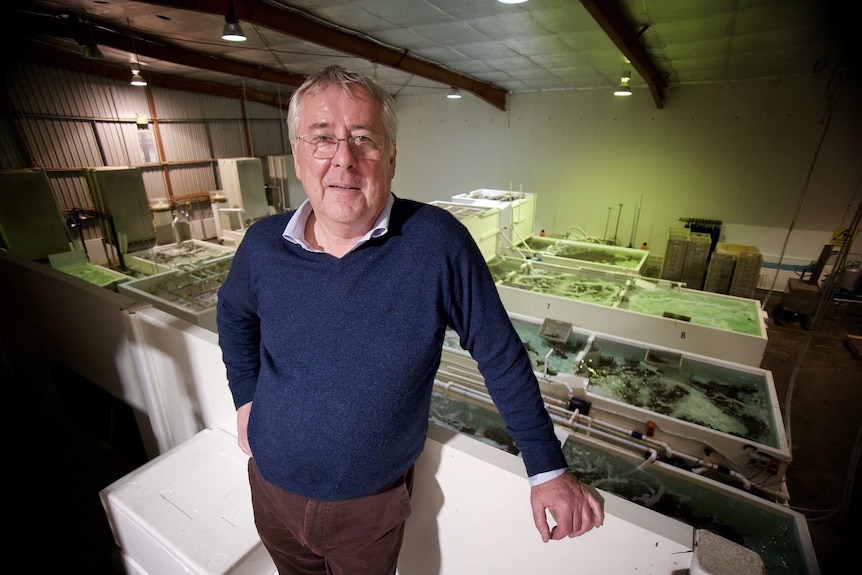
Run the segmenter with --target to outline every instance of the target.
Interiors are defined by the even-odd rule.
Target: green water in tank
[[[636,280],[624,276],[587,270],[574,270],[533,260],[498,257],[488,263],[494,279],[498,284],[534,292],[661,317],[669,313],[687,319],[690,323],[756,336],[763,335],[759,301],[681,288],[668,282],[659,283],[641,278]]]
[[[597,337],[589,344],[586,335],[573,332],[567,342],[553,341],[539,335],[540,324],[518,318],[511,318],[512,323],[525,346],[535,371],[553,376],[560,373],[580,375],[589,379],[588,389],[590,393],[777,448],[780,443],[774,419],[769,385],[763,373],[738,370],[664,352],[653,352],[649,348]],[[448,330],[443,344],[451,350],[461,350],[457,334]]]
[[[713,490],[650,466],[638,470],[638,463],[602,450],[567,440],[564,450],[569,469],[584,482],[667,516],[675,518],[697,529],[706,529],[744,546],[760,555],[770,575],[804,575],[808,570],[796,525],[789,515],[774,513],[747,503],[743,499],[721,491]],[[493,411],[435,393],[432,397],[430,420],[437,424],[470,436],[509,453],[518,454],[518,449],[507,433],[501,417]]]

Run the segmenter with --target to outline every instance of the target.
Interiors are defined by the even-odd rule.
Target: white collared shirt
[[[305,227],[308,219],[314,210],[307,198],[300,205],[289,221],[282,235],[286,239],[300,246],[307,251],[320,253],[324,252],[311,246],[305,239]],[[394,203],[394,195],[390,193],[387,203],[371,229],[356,242],[350,251],[352,251],[362,244],[369,240],[387,234],[392,207]]]

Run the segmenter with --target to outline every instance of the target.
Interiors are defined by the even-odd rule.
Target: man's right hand
[[[247,428],[251,410],[252,402],[248,402],[237,409],[237,424],[238,444],[242,451],[251,457],[252,455],[251,449],[248,440]]]

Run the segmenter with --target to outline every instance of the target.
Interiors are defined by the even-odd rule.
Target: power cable
[[[775,288],[792,231],[795,227],[808,191],[812,175],[824,141],[832,120],[832,116],[840,91],[843,79],[843,73],[839,68],[827,83],[831,84],[837,78],[838,84],[835,88],[834,95],[830,94],[829,85],[827,85],[827,93],[826,97],[827,103],[825,114],[824,126],[819,139],[803,185],[802,192],[799,198],[781,250],[776,268],[776,272],[769,290],[760,308],[765,310]]]

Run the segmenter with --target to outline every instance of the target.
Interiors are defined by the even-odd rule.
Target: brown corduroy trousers
[[[261,539],[277,567],[279,575],[394,575],[403,538],[405,521],[412,511],[410,499],[413,479],[413,467],[391,487],[376,495],[343,501],[329,502],[313,500],[290,493],[271,484],[261,476],[251,457],[248,466],[255,523]]]

